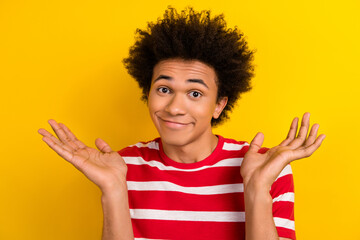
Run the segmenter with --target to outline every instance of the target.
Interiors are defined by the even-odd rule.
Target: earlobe
[[[224,97],[222,98],[217,102],[215,110],[213,116],[214,119],[217,119],[218,118],[225,107],[227,103],[228,99],[228,97]]]

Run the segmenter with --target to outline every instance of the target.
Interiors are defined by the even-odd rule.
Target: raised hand
[[[244,158],[241,168],[241,174],[244,180],[244,185],[254,187],[257,189],[265,189],[269,190],[272,184],[285,166],[295,160],[308,157],[319,148],[326,135],[322,134],[317,137],[319,127],[318,123],[313,125],[308,136],[307,135],[309,127],[309,122],[310,114],[305,112],[302,119],[301,126],[297,135],[296,136],[298,125],[298,118],[295,118],[292,122],[287,138],[277,146],[270,149],[265,154],[258,153],[259,149],[260,149],[264,139],[264,135],[262,133],[258,133],[251,142],[249,149]]]
[[[103,191],[110,191],[120,184],[124,184],[126,180],[127,167],[121,156],[116,152],[112,151],[108,144],[101,139],[96,139],[95,143],[98,150],[87,146],[82,142],[76,138],[74,134],[62,123],[58,123],[54,120],[49,120],[49,123],[56,134],[57,138],[44,129],[39,129],[39,133],[43,136],[43,141],[60,156],[73,165],[79,170],[89,179],[97,185]]]

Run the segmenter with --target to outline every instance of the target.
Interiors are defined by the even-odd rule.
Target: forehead
[[[152,82],[160,75],[165,75],[174,78],[190,79],[192,78],[201,79],[206,82],[216,84],[217,80],[216,74],[214,69],[210,66],[200,61],[196,60],[171,59],[170,59],[164,60],[155,65],[153,72]]]

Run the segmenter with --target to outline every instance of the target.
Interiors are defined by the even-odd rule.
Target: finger
[[[61,142],[69,147],[74,150],[77,150],[78,148],[78,146],[72,142],[68,136],[66,134],[64,130],[55,120],[50,119],[49,121],[48,121],[52,128],[55,133]]]
[[[108,153],[112,152],[112,150],[110,146],[103,140],[99,138],[98,137],[95,141],[95,144],[96,146],[101,152]]]
[[[289,131],[286,139],[280,143],[280,146],[286,146],[295,138],[298,126],[298,120],[300,120],[296,117],[297,118],[294,118],[291,124],[290,129]]]
[[[60,140],[55,137],[50,133],[46,130],[41,128],[41,129],[38,130],[38,133],[45,137],[48,137],[52,139],[50,140],[52,140],[58,144],[62,143],[60,141]]]
[[[321,134],[316,139],[314,143],[307,147],[302,148],[300,149],[294,150],[293,154],[294,158],[294,160],[308,157],[310,156],[319,148],[326,136],[327,135]]]
[[[59,139],[59,140],[63,142],[67,142],[67,137],[64,131],[55,120],[51,119],[48,122]]]
[[[301,124],[298,135],[293,141],[289,143],[289,146],[296,148],[300,146],[305,142],[307,135],[309,127],[309,125],[310,113],[306,112],[303,116]]]
[[[84,143],[77,139],[77,138],[65,124],[61,123],[59,123],[59,125],[64,131],[67,136],[72,142],[76,144],[78,148],[83,148],[87,147]]]
[[[47,131],[48,130],[43,129],[39,129],[38,132],[39,133],[44,137],[50,138],[50,140],[51,140],[56,144],[62,147],[66,150],[71,152],[73,150],[67,146],[63,143],[57,138]]]
[[[257,153],[260,149],[262,145],[264,140],[264,136],[263,133],[259,132],[259,134],[258,132],[252,141],[251,141],[248,152],[252,152]]]
[[[314,143],[314,142],[316,139],[319,127],[319,124],[314,124],[311,129],[310,132],[310,133],[308,137],[305,142],[304,147],[307,147]]]
[[[73,157],[73,155],[72,153],[68,151],[60,145],[56,144],[52,139],[46,136],[41,139],[52,149],[59,155],[66,160],[70,162]]]

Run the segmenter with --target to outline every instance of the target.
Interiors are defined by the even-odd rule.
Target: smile
[[[162,123],[164,123],[165,126],[169,128],[176,129],[180,129],[184,128],[190,124],[191,123],[185,123],[177,122],[169,120],[163,119],[159,117],[158,117]]]

